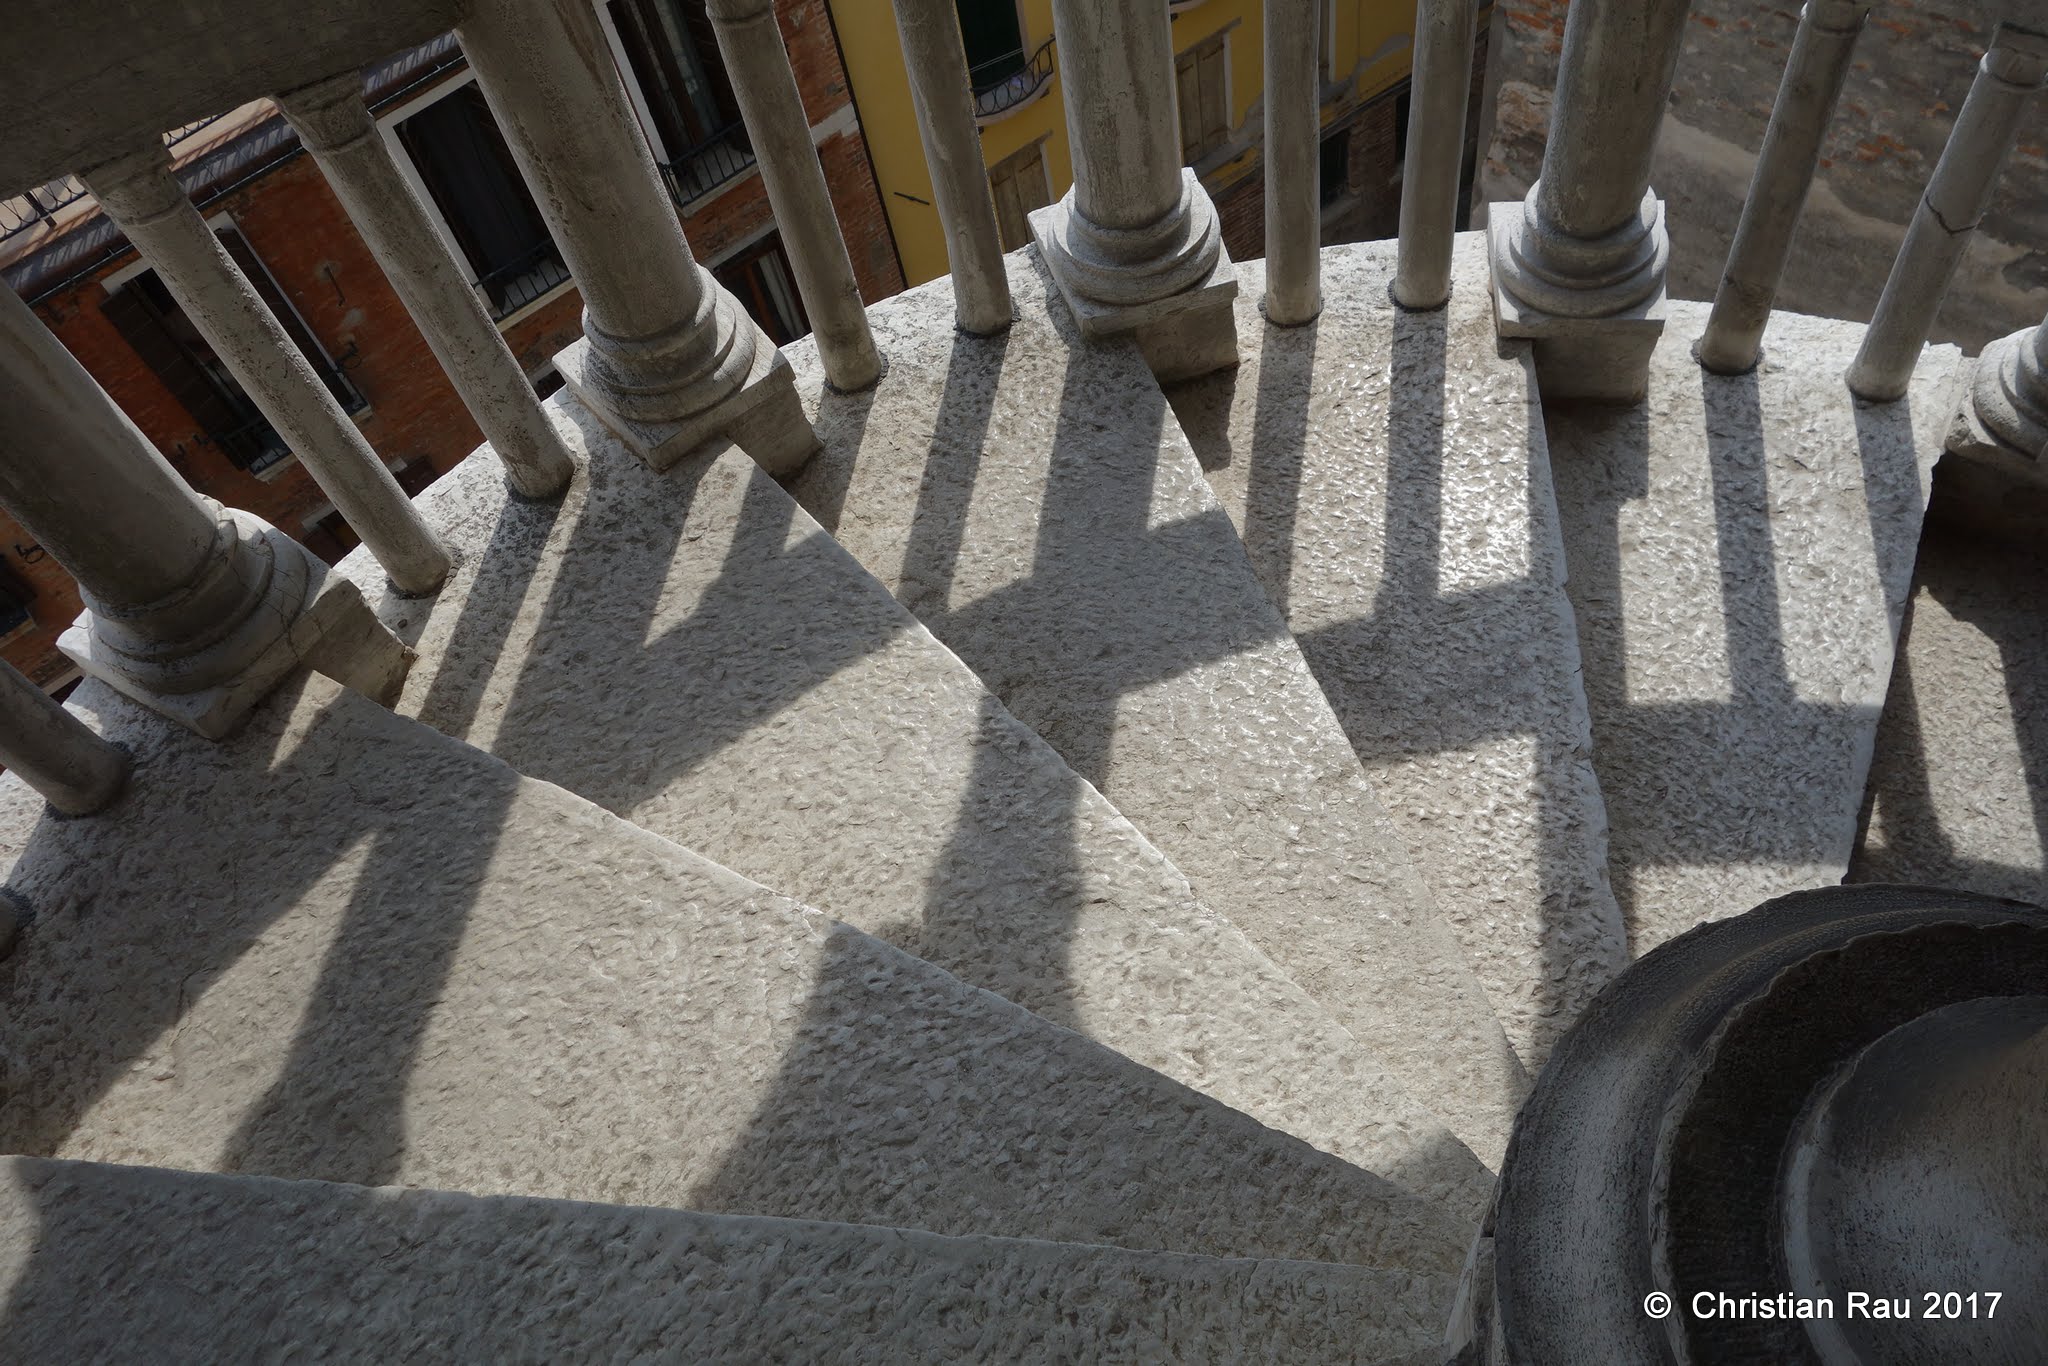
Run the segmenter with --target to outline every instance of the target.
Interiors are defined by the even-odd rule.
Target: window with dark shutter
[[[30,582],[16,571],[11,563],[0,558],[0,636],[8,635],[32,621],[30,604],[36,596],[36,590]]]
[[[1029,244],[1032,239],[1028,216],[1032,210],[1048,205],[1051,201],[1049,181],[1043,161],[1042,143],[1035,142],[1002,160],[988,172],[1003,252],[1015,251]]]
[[[810,328],[778,235],[774,232],[713,269],[714,278],[740,301],[757,323],[779,345],[785,345],[809,333]]]
[[[255,472],[275,464],[290,452],[152,272],[145,271],[113,289],[100,304],[104,315],[208,437],[238,468]]]

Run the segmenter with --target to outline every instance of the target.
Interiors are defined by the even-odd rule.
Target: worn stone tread
[[[2048,552],[1987,539],[1967,529],[1931,526],[1919,546],[1911,605],[1877,731],[1866,821],[1848,881],[1922,883],[2048,904]]]
[[[1774,313],[1758,370],[1742,377],[1707,376],[1690,356],[1710,306],[1674,300],[1652,361],[1648,402],[1624,408],[1556,408],[1545,415],[1593,725],[1595,765],[1608,810],[1613,881],[1637,955],[1700,922],[1728,917],[1787,891],[1839,882],[1847,868],[1934,461],[1939,454],[1959,353],[1951,346],[1928,347],[1905,400],[1873,405],[1853,398],[1841,380],[1862,337],[1862,324]]]
[[[1272,328],[1262,318],[1263,262],[1242,263],[1237,311],[1242,367],[1175,389],[1168,396],[1271,599],[1280,607],[1318,681],[1480,977],[1494,1011],[1532,1072],[1601,986],[1628,961],[1626,935],[1607,875],[1606,814],[1590,758],[1591,736],[1546,445],[1526,344],[1503,351],[1495,344],[1484,233],[1458,238],[1451,304],[1435,313],[1404,313],[1389,297],[1397,250],[1392,240],[1331,247],[1322,252],[1323,312],[1307,327]]]
[[[954,332],[948,281],[938,281],[874,305],[868,315],[890,370],[869,393],[828,394],[808,343],[789,351],[826,448],[791,485],[799,500],[991,688],[1186,874],[1193,888],[1361,1038],[1486,1161],[1499,1155],[1526,1079],[1456,941],[1424,887],[1278,612],[1270,604],[1134,342],[1082,343],[1032,251],[1008,257],[1018,320],[1004,337],[975,338]]]
[[[471,460],[429,489],[419,507],[464,563],[430,604],[376,589],[381,572],[364,556],[344,565],[421,651],[399,709],[751,878],[854,924],[1282,1130],[1477,1218],[1491,1190],[1490,1173],[1372,1054],[1227,921],[1200,904],[1179,871],[995,697],[773,482],[737,451],[707,452],[662,475],[648,470],[566,400],[554,407],[587,463],[561,504],[513,500],[490,460]]]
[[[909,1230],[631,1207],[9,1158],[0,1172],[0,1355],[16,1361],[692,1361],[927,1362],[1212,1361],[1359,1362],[1404,1357],[1439,1340],[1443,1278],[1322,1263],[1206,1258],[1024,1240],[940,1236]]]
[[[1220,1255],[1339,1261],[1442,1275],[1458,1263],[1465,1221],[933,967],[327,681],[311,677],[269,700],[237,738],[209,744],[88,683],[71,702],[137,757],[130,792],[91,820],[56,820],[12,773],[0,779],[0,831],[8,897],[35,918],[0,970],[8,1084],[0,1098],[0,1151],[137,1164],[783,1216]]]

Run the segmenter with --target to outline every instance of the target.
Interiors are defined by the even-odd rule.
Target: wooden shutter
[[[240,428],[246,420],[201,365],[167,329],[139,288],[129,287],[110,292],[101,304],[102,313],[115,327],[147,367],[162,381],[175,399],[204,431],[215,436]]]
[[[1225,66],[1225,35],[1218,35],[1199,51],[1199,76],[1202,94],[1202,151],[1206,152],[1220,145],[1228,136],[1230,122],[1227,104],[1227,84]]]
[[[1030,212],[1051,203],[1049,184],[1044,168],[1041,143],[1033,143],[1001,161],[991,173],[991,192],[994,200],[1002,249],[1006,252],[1018,250],[1031,242],[1031,234],[1028,216]]]
[[[1176,56],[1176,89],[1181,141],[1184,161],[1192,161],[1200,155],[1200,123],[1202,106],[1199,71],[1199,50],[1191,49]]]
[[[1221,145],[1229,133],[1226,69],[1226,33],[1220,33],[1176,56],[1176,96],[1184,161],[1192,162]]]

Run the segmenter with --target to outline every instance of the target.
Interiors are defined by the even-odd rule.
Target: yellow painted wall
[[[830,0],[847,71],[908,284],[922,283],[947,273],[949,268],[914,113],[890,0]],[[1339,116],[1408,77],[1415,4],[1410,0],[1326,0],[1325,15],[1334,32],[1334,58],[1324,76],[1343,85],[1325,104],[1325,120]],[[1182,52],[1226,28],[1232,121],[1240,133],[1259,107],[1263,72],[1261,0],[1202,0],[1172,17],[1175,52]],[[1071,186],[1072,168],[1059,79],[1056,73],[1043,96],[981,130],[985,164],[993,165],[1028,144],[1043,139],[1045,164],[1055,198]],[[1016,0],[1027,54],[1052,35],[1051,0]],[[1202,168],[1210,183],[1228,183],[1252,168],[1258,155],[1256,147],[1231,161]]]

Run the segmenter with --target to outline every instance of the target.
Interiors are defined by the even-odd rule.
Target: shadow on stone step
[[[1971,526],[1931,525],[1920,549],[1911,601],[1882,716],[1850,882],[1916,882],[2048,903],[2048,605],[2048,558],[2035,550],[1986,538]]]

